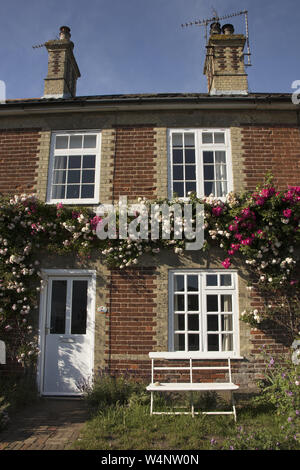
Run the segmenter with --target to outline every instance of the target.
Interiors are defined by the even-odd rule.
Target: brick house
[[[243,58],[244,36],[233,32],[232,28],[210,35],[204,69],[208,84],[208,93],[148,94],[100,96],[76,96],[76,82],[80,74],[74,55],[69,29],[62,26],[59,39],[45,43],[49,55],[48,70],[43,97],[36,99],[10,100],[0,106],[0,193],[5,194],[35,193],[45,203],[96,206],[101,203],[117,203],[120,196],[126,195],[129,202],[136,202],[138,198],[171,198],[174,192],[183,197],[190,191],[196,191],[199,196],[213,194],[220,197],[231,191],[254,190],[256,185],[262,182],[267,171],[272,171],[277,189],[285,190],[288,185],[298,185],[300,178],[300,149],[299,106],[292,103],[290,94],[250,93]],[[275,353],[284,351],[286,346],[277,333],[254,330],[238,319],[245,308],[259,304],[260,300],[247,287],[247,274],[244,267],[237,264],[225,271],[221,263],[222,256],[217,250],[212,253],[196,251],[177,256],[169,252],[162,252],[154,258],[144,256],[134,268],[109,270],[100,259],[92,259],[88,268],[83,268],[75,257],[44,256],[41,264],[49,285],[40,298],[39,336],[41,351],[38,368],[38,383],[42,395],[77,394],[74,383],[82,377],[88,379],[94,370],[107,368],[111,373],[130,372],[143,378],[150,375],[149,351],[199,350],[202,357],[209,357],[212,350],[233,358],[235,380],[243,391],[252,391],[260,370],[259,347],[266,342]],[[230,312],[230,326],[201,328],[208,317],[208,298],[216,315],[211,321],[222,323],[222,311]],[[76,312],[76,304],[87,311],[87,326],[78,321],[73,324],[67,314],[71,311]]]

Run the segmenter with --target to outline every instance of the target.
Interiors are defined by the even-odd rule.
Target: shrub
[[[113,376],[100,370],[95,377],[92,385],[86,385],[81,387],[89,407],[94,410],[102,410],[116,404],[123,405],[128,404],[131,402],[136,402],[139,400],[143,400],[143,392],[146,390],[144,385],[124,376]]]
[[[300,418],[300,365],[293,363],[290,359],[284,358],[277,358],[276,361],[273,357],[269,357],[266,364],[265,375],[263,379],[259,382],[260,392],[261,392],[255,400],[256,402],[261,404],[268,403],[274,406],[278,415],[287,417],[288,418]]]

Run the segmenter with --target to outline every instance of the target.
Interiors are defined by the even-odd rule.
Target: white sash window
[[[196,352],[211,355],[217,353],[225,356],[237,356],[239,348],[238,329],[237,274],[232,271],[222,271],[212,270],[206,271],[171,271],[170,276],[170,294],[169,345],[170,351]]]
[[[101,135],[99,131],[81,131],[75,132],[55,132],[52,136],[51,152],[49,165],[48,190],[47,201],[51,203],[56,203],[63,202],[68,204],[93,203],[99,202],[100,164],[100,159]]]
[[[229,192],[233,190],[231,162],[230,139],[230,134],[229,129],[173,129],[169,131],[169,197],[171,198],[176,195],[182,198],[188,197],[188,192],[196,192],[198,197],[208,196],[212,195],[219,198],[224,198]]]

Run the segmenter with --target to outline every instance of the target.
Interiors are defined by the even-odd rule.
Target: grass
[[[166,450],[210,450],[214,448],[220,448],[230,439],[234,440],[241,426],[247,427],[248,431],[255,430],[259,427],[265,429],[270,429],[276,434],[277,425],[273,415],[268,411],[240,410],[237,425],[231,416],[198,415],[193,418],[187,415],[156,415],[150,416],[148,407],[144,405],[136,405],[129,407],[117,404],[95,414],[87,423],[79,439],[73,445],[73,449],[90,450]]]
[[[274,408],[266,404],[260,406],[248,403],[237,409],[238,418],[236,424],[231,415],[197,415],[193,418],[189,415],[149,415],[149,398],[143,386],[131,385],[124,379],[110,379],[99,381],[93,390],[88,392],[86,398],[91,408],[91,416],[84,428],[79,438],[73,445],[73,449],[82,450],[198,450],[225,449],[300,449],[299,433],[300,429],[297,423],[296,429],[283,425],[284,420],[279,420],[275,413]],[[199,398],[197,405],[202,409],[216,409],[217,403],[214,394],[207,394]],[[156,409],[170,407],[173,401],[171,397],[156,399]],[[223,410],[225,403],[221,403]]]

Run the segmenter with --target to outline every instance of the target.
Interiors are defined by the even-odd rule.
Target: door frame
[[[90,353],[91,360],[91,364],[94,364],[95,325],[96,292],[96,271],[87,269],[41,269],[41,273],[44,286],[40,292],[39,315],[39,325],[38,340],[39,354],[37,368],[37,385],[40,396],[44,394],[43,391],[45,367],[46,337],[47,306],[48,304],[48,280],[52,277],[59,277],[63,278],[89,276],[91,283],[88,292],[90,296],[90,301],[91,309],[90,313],[91,333],[91,345],[92,345]]]

